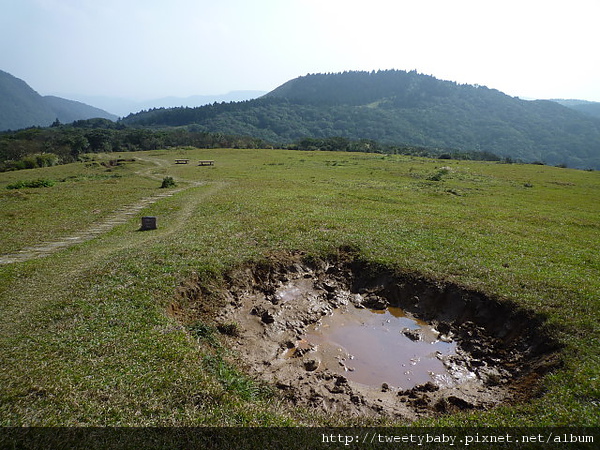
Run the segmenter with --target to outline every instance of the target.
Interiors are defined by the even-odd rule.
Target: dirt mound
[[[271,257],[268,262],[236,269],[228,273],[224,307],[213,318],[222,326],[235,323],[237,334],[229,344],[240,356],[240,362],[250,374],[274,386],[293,404],[319,408],[327,412],[366,416],[385,416],[412,421],[421,416],[466,410],[487,409],[504,402],[518,402],[537,394],[540,377],[559,364],[558,345],[544,332],[542,319],[513,305],[451,284],[431,281],[411,274],[402,274],[366,263],[347,252],[341,252],[334,257],[323,259],[308,258],[301,253]]]

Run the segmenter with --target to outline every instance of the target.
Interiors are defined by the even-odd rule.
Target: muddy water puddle
[[[381,386],[385,383],[392,387],[407,389],[419,384],[430,382],[438,384],[449,384],[452,379],[440,357],[452,355],[456,349],[456,343],[448,340],[439,340],[440,334],[429,324],[411,317],[400,308],[390,307],[384,310],[359,309],[350,305],[346,308],[336,310],[316,324],[309,327],[304,339],[309,346],[313,346],[320,357],[321,368],[328,369],[345,376],[351,381],[372,386]]]
[[[527,311],[514,310],[511,305],[459,286],[382,269],[378,271],[346,254],[340,254],[339,259],[304,259],[300,252],[288,256],[280,255],[270,263],[237,268],[228,275],[228,287],[223,296],[223,305],[214,318],[216,324],[235,325],[236,332],[227,338],[239,365],[250,375],[276,388],[289,404],[320,409],[328,414],[338,413],[354,416],[383,416],[412,420],[427,415],[447,414],[459,411],[491,408],[505,401],[519,401],[534,395],[540,373],[546,373],[557,364],[554,345],[546,334],[538,334],[541,320]],[[182,299],[196,298],[201,290],[192,285],[189,291],[181,291]]]

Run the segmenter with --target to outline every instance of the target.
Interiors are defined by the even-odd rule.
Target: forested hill
[[[570,167],[600,169],[600,120],[550,101],[524,101],[483,86],[461,85],[418,73],[392,70],[373,72],[353,72],[308,75],[291,80],[259,99],[244,102],[214,104],[196,108],[155,109],[123,118],[125,124],[149,126],[190,126],[194,130],[253,136],[274,142],[286,143],[306,137],[318,138],[340,136],[352,139],[370,139],[386,143],[457,149],[467,151],[485,151],[525,161],[542,161],[549,164],[565,164]]]
[[[581,100],[568,100],[558,99],[553,101],[578,111],[595,117],[600,118],[600,102],[593,102]]]
[[[48,126],[58,119],[63,123],[92,118],[104,118],[116,121],[117,117],[100,109],[78,102],[57,97],[49,96],[42,96],[33,89],[24,81],[0,70],[0,131],[11,129],[15,130],[35,126]]]

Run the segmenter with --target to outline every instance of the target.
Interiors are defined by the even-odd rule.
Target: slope
[[[24,81],[0,70],[0,131],[12,129],[18,129],[36,126],[48,126],[58,118],[60,122],[67,123],[76,120],[100,117],[116,121],[117,117],[102,110],[82,103],[51,96],[43,97],[33,89]]]
[[[50,106],[44,102],[41,96],[22,80],[15,77],[6,72],[0,71],[0,130],[17,129],[35,125],[49,125],[56,117]]]
[[[78,120],[82,120],[96,118],[102,118],[115,121],[119,118],[115,115],[107,112],[101,109],[76,101],[66,99],[54,96],[43,96],[45,103],[49,105],[59,120],[64,123],[69,123]]]

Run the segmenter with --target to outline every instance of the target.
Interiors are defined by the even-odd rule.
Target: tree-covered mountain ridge
[[[126,124],[144,126],[186,126],[194,130],[253,136],[277,143],[289,143],[306,137],[321,138],[339,136],[351,139],[369,139],[384,143],[458,149],[464,151],[485,151],[528,162],[541,161],[551,165],[564,164],[570,167],[600,169],[600,120],[551,101],[526,101],[483,86],[463,84],[442,80],[413,71],[387,70],[368,72],[356,71],[327,74],[310,74],[290,80],[261,98],[237,103],[220,103],[194,108],[161,108],[130,115],[122,120]]]
[[[32,88],[24,81],[6,72],[0,70],[0,131],[13,130],[36,126],[48,126],[58,120],[63,123],[67,123],[79,120],[94,118],[101,118],[116,120],[117,116],[83,103],[54,96],[42,96]]]
[[[562,105],[578,111],[595,117],[600,119],[600,102],[594,102],[582,100],[568,99],[553,99],[552,101],[556,102]]]

